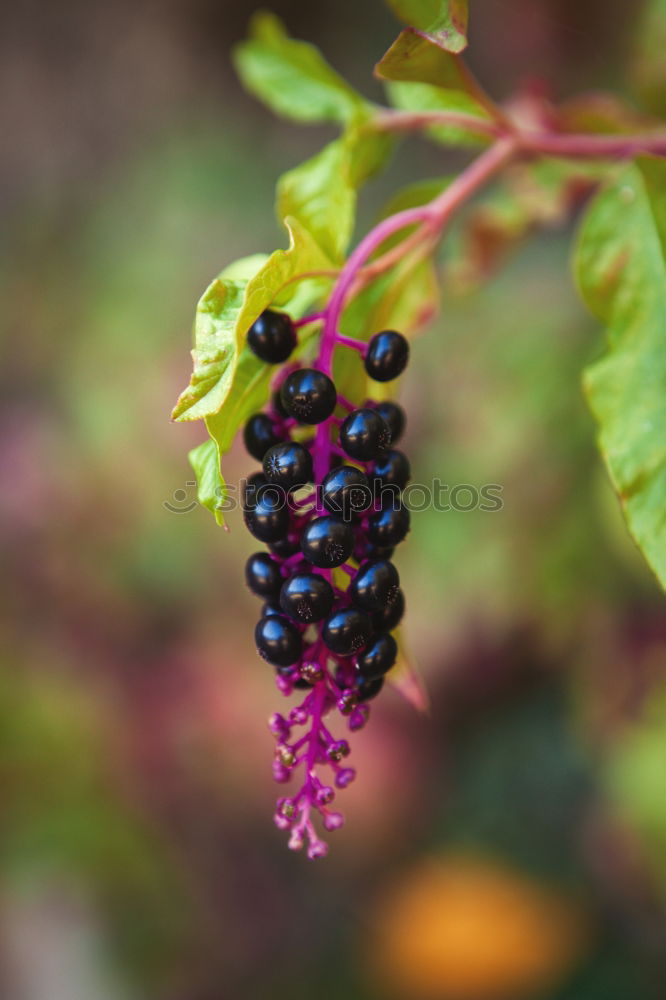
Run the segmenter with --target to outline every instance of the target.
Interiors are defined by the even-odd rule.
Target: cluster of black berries
[[[398,653],[392,633],[404,614],[404,598],[391,554],[409,531],[409,513],[400,500],[411,471],[406,456],[394,447],[404,430],[405,414],[394,402],[366,403],[355,410],[339,403],[334,382],[323,371],[289,365],[267,411],[253,415],[243,429],[246,450],[263,466],[245,482],[244,518],[249,531],[270,549],[250,556],[245,569],[248,588],[266,602],[254,633],[259,654],[275,667],[283,690],[311,686],[324,679],[340,710],[349,715],[358,703],[377,696]],[[260,359],[272,364],[286,362],[296,344],[296,333],[289,317],[267,309],[248,332],[248,345]],[[365,371],[378,382],[392,381],[406,368],[409,350],[407,340],[395,331],[383,331],[372,337],[364,353]]]

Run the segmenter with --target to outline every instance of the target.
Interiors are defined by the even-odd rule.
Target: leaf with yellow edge
[[[287,218],[285,224],[290,237],[290,246],[285,250],[277,250],[261,264],[261,254],[252,258],[257,264],[257,272],[251,277],[229,278],[223,271],[205,291],[197,307],[194,333],[195,345],[192,353],[194,365],[190,382],[177,401],[171,417],[180,421],[201,419],[219,412],[232,390],[240,355],[247,331],[263,310],[280,300],[281,293],[299,279],[303,280],[315,272],[330,271],[333,267],[330,257],[324,252],[307,229],[297,219]]]

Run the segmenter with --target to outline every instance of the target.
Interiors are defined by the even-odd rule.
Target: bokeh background
[[[185,452],[203,438],[199,427],[170,424],[169,409],[189,375],[189,334],[195,301],[214,273],[235,257],[285,244],[271,210],[276,175],[315,152],[330,133],[277,121],[241,91],[230,66],[230,46],[243,35],[252,6],[221,0],[62,0],[58,4],[26,0],[5,6],[0,41],[3,362],[0,442],[3,573],[0,579],[0,994],[7,1000],[244,1000],[250,998],[394,1000],[662,1000],[666,986],[666,626],[663,597],[628,538],[594,445],[594,429],[580,390],[579,372],[602,348],[601,333],[576,299],[566,262],[570,230],[550,230],[513,255],[499,277],[470,294],[446,297],[441,317],[415,346],[402,397],[411,419],[407,444],[418,479],[503,486],[502,511],[415,514],[411,539],[398,560],[410,604],[406,635],[430,687],[431,714],[422,718],[390,690],[373,709],[373,723],[353,740],[359,779],[344,795],[347,820],[324,863],[290,853],[272,824],[271,739],[264,722],[280,700],[251,640],[256,607],[242,584],[243,561],[254,546],[235,513],[226,535],[201,508],[175,514],[164,505],[189,507],[194,492]],[[621,87],[636,6],[617,0],[474,0],[470,62],[495,95],[504,96],[522,77],[546,76],[556,97],[596,86]],[[382,98],[370,70],[399,27],[379,0],[275,0],[292,33],[310,39],[369,97]],[[454,170],[460,156],[411,139],[361,203],[361,226],[367,226],[396,185]],[[237,447],[225,467],[231,481],[249,471],[248,461]]]

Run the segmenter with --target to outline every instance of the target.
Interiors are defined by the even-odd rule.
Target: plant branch
[[[526,152],[548,155],[578,158],[629,158],[639,153],[651,153],[657,155],[666,155],[666,133],[650,133],[631,135],[605,135],[547,132],[520,132],[516,133],[521,149]]]

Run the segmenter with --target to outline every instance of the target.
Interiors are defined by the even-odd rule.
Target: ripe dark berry
[[[355,541],[354,531],[350,524],[331,516],[324,516],[313,519],[305,528],[301,540],[301,550],[309,562],[321,568],[334,568],[344,563],[352,553]]]
[[[391,437],[388,425],[374,409],[366,408],[361,408],[351,412],[346,418],[340,428],[339,439],[341,447],[351,458],[361,461],[369,461],[379,457],[388,447],[391,442]]]
[[[269,544],[269,548],[272,553],[284,559],[290,557],[300,550],[300,537],[295,534],[289,534],[282,538]]]
[[[398,491],[404,489],[409,480],[411,472],[409,461],[402,451],[391,449],[377,459],[373,466],[370,476],[377,496],[377,490],[385,486],[396,487]]]
[[[289,525],[289,512],[284,491],[276,486],[267,485],[259,489],[255,502],[251,507],[246,507],[244,518],[245,523],[249,531],[259,540],[265,542],[273,542],[283,537],[287,532]]]
[[[395,600],[380,610],[371,614],[371,619],[375,632],[379,634],[389,632],[396,628],[402,619],[405,609],[405,601],[403,591],[399,590]]]
[[[280,604],[285,614],[296,621],[305,624],[318,621],[328,616],[333,605],[334,593],[330,583],[319,574],[306,572],[296,574],[283,583],[280,595]]]
[[[294,326],[289,316],[267,309],[255,321],[248,331],[247,336],[248,345],[255,355],[269,364],[274,364],[286,361],[292,352],[297,342]]]
[[[397,658],[398,648],[395,639],[389,634],[379,634],[371,643],[357,658],[357,669],[360,676],[363,680],[374,679],[382,676],[392,668]]]
[[[264,457],[263,463],[264,473],[269,482],[279,486],[286,490],[303,485],[312,480],[313,472],[312,458],[309,451],[299,442],[287,441],[275,445],[269,448]]]
[[[364,702],[372,699],[379,694],[384,684],[384,677],[377,678],[361,681],[354,687],[358,702]]]
[[[329,377],[323,373],[313,369],[300,369],[287,376],[281,388],[281,400],[288,414],[301,423],[310,424],[317,424],[327,419],[334,411],[337,400],[335,386]]]
[[[371,612],[379,610],[396,600],[399,592],[399,577],[397,569],[389,560],[368,560],[360,566],[349,587],[349,593],[353,604],[363,610]]]
[[[389,401],[385,401],[376,404],[374,408],[379,415],[383,418],[388,425],[391,433],[391,443],[394,444],[400,439],[404,431],[406,420],[404,410],[398,404]]]
[[[378,512],[370,517],[367,530],[367,536],[371,543],[378,546],[393,546],[399,544],[408,533],[410,525],[410,515],[408,510],[400,503],[393,504],[389,503]]]
[[[252,474],[245,480],[241,482],[242,490],[242,502],[243,510],[253,509],[255,505],[261,488],[267,485],[267,481],[263,471],[259,471]]]
[[[270,600],[278,597],[283,581],[278,563],[266,553],[260,552],[252,555],[247,560],[245,568],[245,577],[247,585],[253,593],[265,600]]]
[[[243,438],[245,447],[249,454],[256,459],[262,461],[266,451],[281,440],[275,431],[270,417],[263,413],[258,413],[249,418],[243,430]]]
[[[372,626],[369,616],[364,612],[352,607],[337,609],[326,621],[322,629],[322,638],[327,647],[333,652],[344,657],[357,653],[365,647],[370,640],[372,633]]]
[[[395,331],[388,330],[375,334],[370,340],[365,358],[365,369],[369,376],[376,381],[383,382],[391,381],[400,375],[406,367],[409,356],[409,344],[403,335]]]
[[[296,627],[283,616],[263,617],[255,626],[255,641],[259,655],[273,665],[285,667],[296,663],[300,658],[302,651],[302,642],[300,633]]]
[[[340,516],[347,520],[351,519],[352,515],[360,513],[368,509],[372,502],[372,493],[367,476],[360,470],[351,466],[343,465],[328,473],[323,480],[321,490],[321,497],[323,505],[329,512]]]

